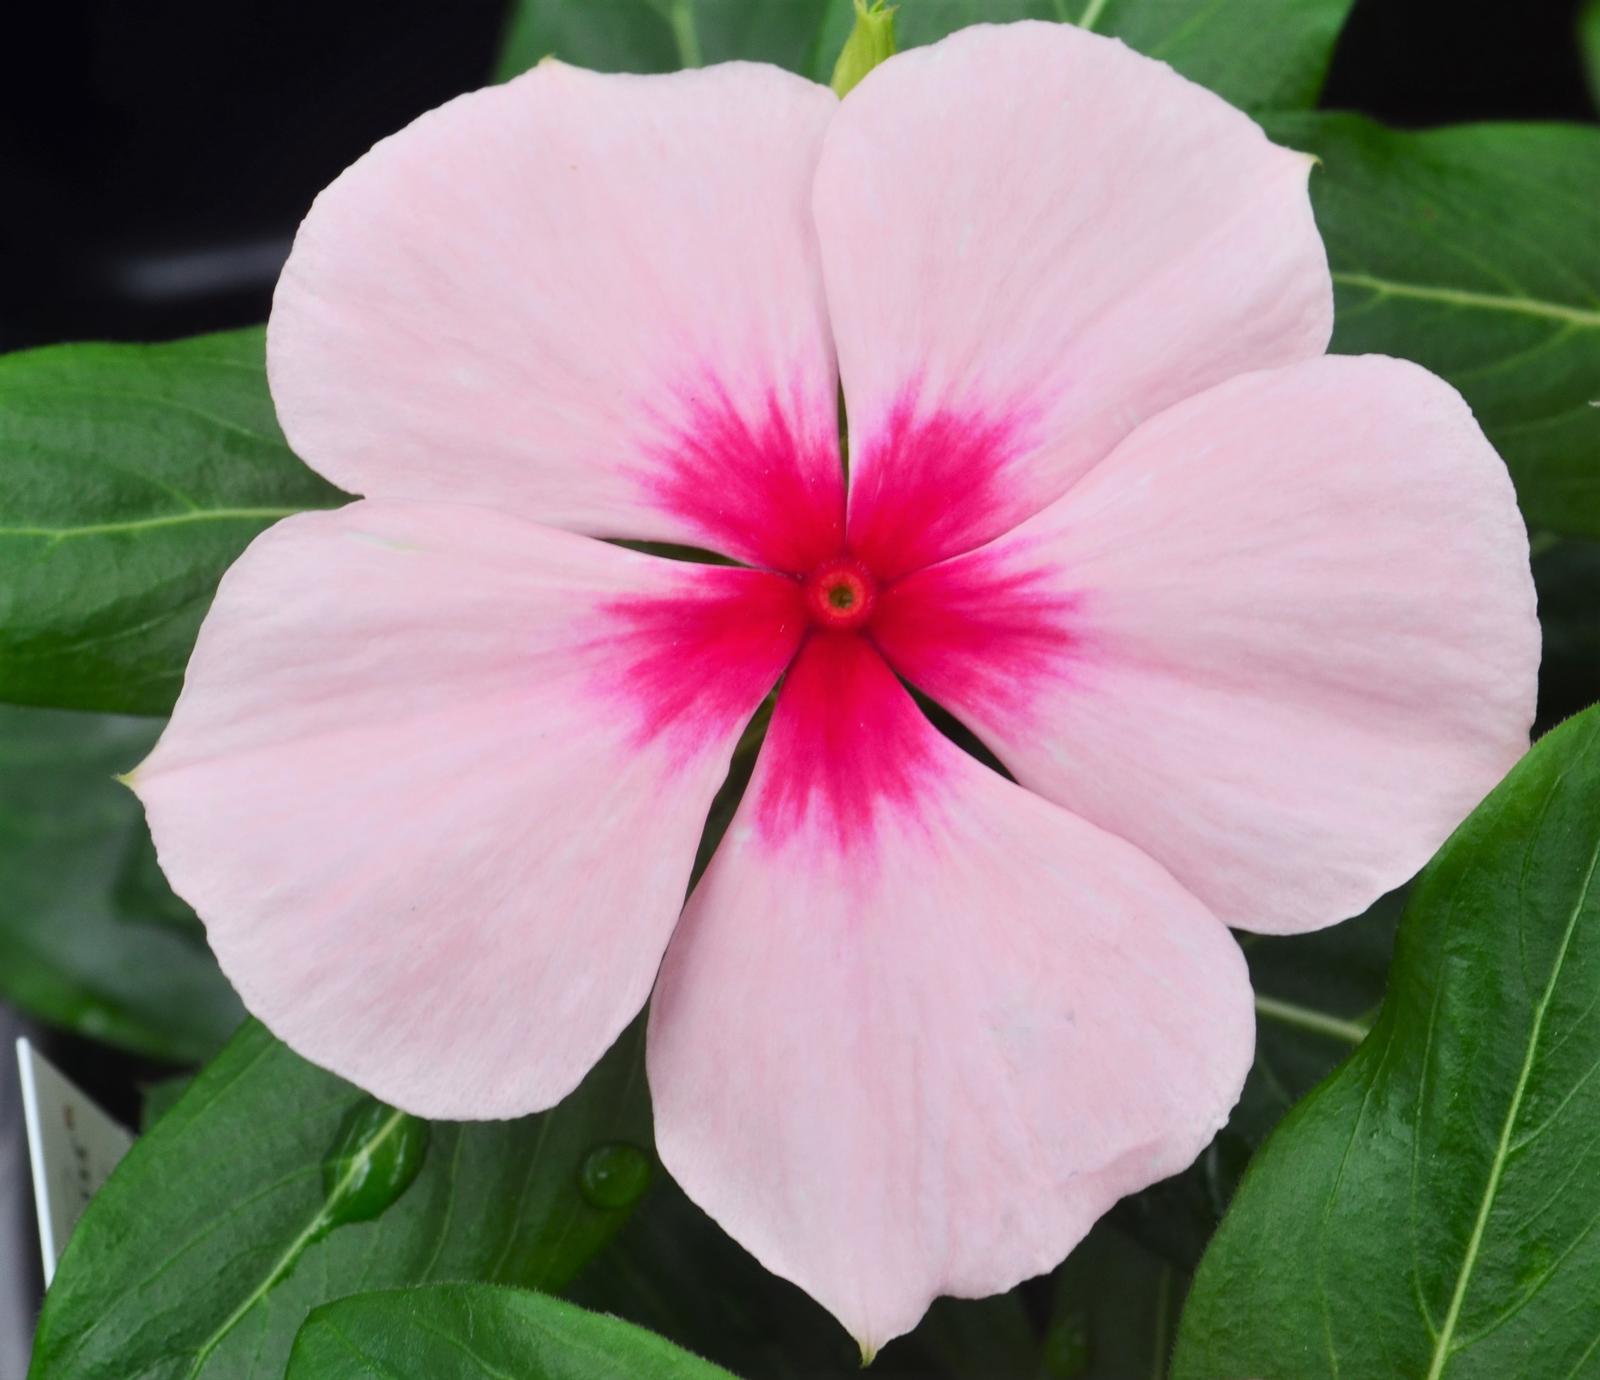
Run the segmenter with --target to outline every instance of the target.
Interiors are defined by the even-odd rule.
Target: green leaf
[[[494,75],[498,82],[515,77],[549,56],[599,71],[664,72],[683,66],[669,17],[662,7],[645,0],[592,0],[586,4],[569,4],[544,0],[515,0],[510,7]]]
[[[552,1112],[514,1122],[422,1125],[298,1058],[252,1021],[133,1149],[89,1206],[68,1246],[41,1315],[30,1380],[218,1380],[281,1374],[295,1333],[313,1306],[364,1289],[451,1279],[559,1288],[618,1230],[633,1205],[586,1194],[584,1164],[593,1151],[650,1144],[638,1028],[624,1036],[579,1089]]]
[[[158,872],[139,804],[113,777],[135,765],[153,745],[161,724],[152,720],[0,706],[0,996],[41,1019],[143,1054],[174,1062],[199,1062],[214,1053],[241,1021],[244,1012],[203,942],[191,912],[173,895]]]
[[[485,1284],[445,1284],[357,1295],[320,1306],[309,1316],[296,1339],[285,1380],[506,1380],[730,1380],[730,1374],[640,1328],[539,1293]]]
[[[1179,72],[1243,108],[1253,110],[1310,108],[1320,95],[1337,40],[1354,0],[1150,0],[1088,0],[1081,21],[1100,32],[1121,38],[1134,49],[1167,62]]]
[[[1337,38],[1354,0],[1078,0],[903,0],[896,18],[896,42],[902,50],[931,42],[974,23],[1036,19],[1066,21],[1123,40],[1137,51],[1169,63],[1180,72],[1246,109],[1296,109],[1316,104]],[[850,0],[832,0],[817,49],[831,62],[849,28]],[[827,79],[820,66],[811,75]]]
[[[141,1089],[141,1099],[139,1127],[141,1134],[148,1132],[158,1120],[176,1105],[193,1081],[193,1076],[185,1074],[166,1077],[144,1085]]]
[[[1334,276],[1338,308],[1332,349],[1344,353],[1386,353],[1414,359],[1460,388],[1510,468],[1529,524],[1569,534],[1600,536],[1600,361],[1600,201],[1600,129],[1557,125],[1473,125],[1415,133],[1395,132],[1358,117],[1301,115],[1271,119],[1268,130],[1277,141],[1317,154],[1323,163],[1311,180],[1312,196]]]
[[[816,51],[821,23],[830,0],[513,0],[495,75],[501,81],[523,72],[547,56],[600,71],[661,72],[731,60],[763,61],[806,73],[823,60]],[[838,48],[825,55],[830,69]]]
[[[1577,22],[1577,33],[1580,55],[1591,96],[1596,107],[1600,109],[1600,0],[1586,0],[1579,12]]]
[[[1373,1033],[1349,1061],[1287,1117],[1253,1164],[1200,1270],[1182,1323],[1175,1375],[1182,1377],[1416,1376],[1426,1378],[1593,1375],[1600,1366],[1600,1236],[1594,1232],[1600,1183],[1600,933],[1600,713],[1597,708],[1547,734],[1452,838],[1416,884],[1400,927],[1390,988]]]
[[[926,44],[974,23],[1036,19],[1073,22],[1119,38],[1246,108],[1298,109],[1316,103],[1336,39],[1354,0],[1070,0],[901,0],[895,16],[897,47],[904,49]],[[518,74],[548,55],[597,70],[660,71],[734,59],[770,61],[826,83],[854,25],[854,0],[515,0],[496,73],[500,80]]]
[[[291,454],[276,424],[264,375],[262,330],[256,329],[156,345],[65,345],[0,356],[0,698],[20,703],[137,713],[165,713],[174,701],[197,629],[223,571],[257,533],[282,516],[304,508],[335,506],[344,497]]]

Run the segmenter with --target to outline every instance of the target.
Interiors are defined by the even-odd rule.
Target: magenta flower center
[[[804,596],[807,612],[813,624],[819,628],[835,631],[851,631],[862,627],[871,616],[876,599],[876,583],[871,573],[861,562],[850,557],[840,557],[824,562],[804,582]]]

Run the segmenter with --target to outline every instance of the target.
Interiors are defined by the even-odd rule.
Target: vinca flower
[[[136,779],[165,866],[250,1009],[297,1052],[419,1116],[511,1118],[562,1100],[648,1001],[647,1066],[660,1159],[689,1195],[768,1268],[807,1289],[871,1351],[913,1325],[935,1295],[994,1293],[1057,1263],[1116,1199],[1186,1167],[1225,1122],[1253,1058],[1253,995],[1234,929],[1285,935],[1335,923],[1408,878],[1527,747],[1539,645],[1526,539],[1505,470],[1454,390],[1409,362],[1328,356],[1332,284],[1306,192],[1313,162],[1161,64],[1063,24],[980,27],[884,62],[846,97],[766,65],[734,64],[662,76],[599,75],[555,63],[444,105],[373,149],[320,196],[296,238],[268,327],[270,385],[293,448],[358,502],[285,520],[257,539],[220,585],[168,731]],[[775,686],[770,726],[733,821],[685,905],[697,843],[741,737]],[[950,713],[1004,764],[1004,775],[937,730],[908,686]]]

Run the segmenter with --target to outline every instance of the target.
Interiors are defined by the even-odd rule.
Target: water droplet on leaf
[[[430,1136],[430,1123],[365,1097],[348,1111],[322,1164],[324,1231],[343,1224],[374,1219],[392,1205],[415,1179],[424,1162]]]
[[[599,1145],[586,1155],[579,1169],[580,1188],[585,1199],[594,1207],[614,1210],[629,1207],[641,1197],[649,1183],[652,1171],[649,1156],[637,1147],[622,1142]]]

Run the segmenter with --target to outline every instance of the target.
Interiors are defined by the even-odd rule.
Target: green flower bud
[[[883,0],[854,0],[855,16],[854,26],[841,50],[833,70],[831,85],[835,93],[842,97],[861,81],[873,68],[895,53],[894,28],[894,6],[885,6]]]

